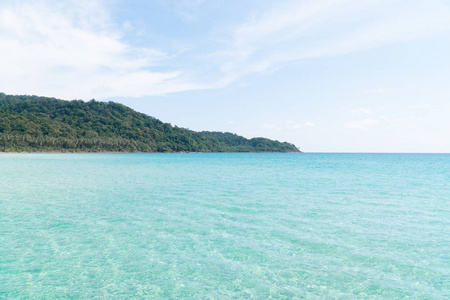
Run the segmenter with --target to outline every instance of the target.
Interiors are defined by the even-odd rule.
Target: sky
[[[199,131],[228,131],[247,137],[264,137],[292,143],[305,152],[450,152],[450,0],[241,0],[77,0],[55,1],[49,0],[0,0],[0,92],[54,97],[69,100],[75,99],[119,102],[171,124]]]

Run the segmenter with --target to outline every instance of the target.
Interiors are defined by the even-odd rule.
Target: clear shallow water
[[[150,298],[223,299],[232,298],[281,299],[338,297],[351,298],[450,298],[450,155],[404,154],[0,154],[0,298],[31,298],[40,299],[63,298]]]

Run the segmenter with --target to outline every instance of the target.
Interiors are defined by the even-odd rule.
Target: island
[[[248,139],[233,133],[225,132],[198,132],[175,126],[134,110],[120,103],[112,102],[74,100],[70,101],[46,97],[23,95],[7,95],[0,92],[0,152],[301,152],[296,146],[290,143],[276,141],[261,137]]]

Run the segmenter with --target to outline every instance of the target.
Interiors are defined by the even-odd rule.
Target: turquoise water
[[[414,298],[445,299],[450,297],[450,155],[440,154],[66,154],[0,154],[0,298],[39,299],[66,298],[72,299],[151,298],[219,299],[372,298]]]

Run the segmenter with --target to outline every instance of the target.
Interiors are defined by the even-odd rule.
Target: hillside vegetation
[[[171,125],[115,102],[101,102],[93,100],[86,102],[79,100],[68,101],[52,98],[32,96],[11,96],[0,93],[0,152],[300,152],[293,144],[275,141],[264,138],[247,139],[232,133],[214,132],[197,132]]]

